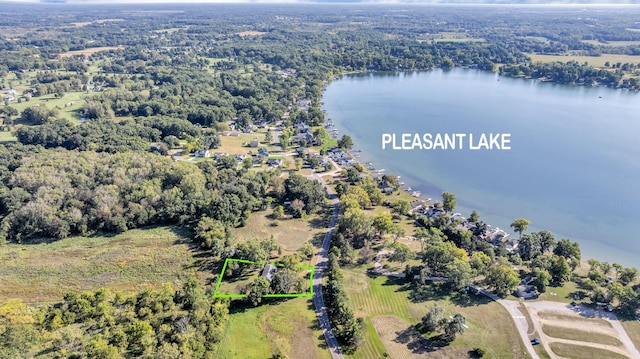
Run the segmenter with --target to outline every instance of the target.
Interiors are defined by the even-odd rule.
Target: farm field
[[[122,46],[105,46],[103,47],[98,47],[88,48],[81,50],[69,51],[61,53],[58,56],[61,58],[70,57],[78,55],[90,56],[95,53],[102,51],[114,50],[123,49],[126,47]]]
[[[27,108],[32,107],[37,105],[41,106],[45,106],[50,109],[58,107],[60,110],[60,117],[68,120],[74,123],[79,123],[79,119],[78,112],[82,107],[84,103],[84,99],[87,95],[83,92],[70,92],[65,94],[62,98],[56,98],[53,93],[39,97],[33,97],[30,101],[26,101],[21,103],[13,103],[10,105],[21,113]]]
[[[416,324],[432,305],[437,303],[445,307],[445,315],[462,314],[469,328],[449,346],[429,353],[430,357],[452,358],[480,346],[485,347],[492,358],[523,358],[524,348],[518,337],[511,334],[517,331],[510,317],[502,306],[484,297],[469,296],[457,293],[452,296],[445,296],[434,290],[433,296],[424,302],[418,303],[411,302],[408,296],[410,292],[403,285],[402,281],[381,276],[371,277],[364,273],[367,267],[343,268],[346,291],[356,317],[364,317],[366,325],[364,344],[352,358],[381,358],[386,350],[390,356],[394,353],[406,353],[406,347],[414,354],[420,354],[423,349],[420,339],[411,333],[410,325]],[[393,340],[406,340],[413,337],[400,348]]]
[[[189,275],[195,275],[205,282],[212,277],[211,271],[199,270],[206,266],[205,260],[195,258],[199,250],[192,248],[189,230],[174,227],[157,227],[153,228],[130,230],[125,233],[112,236],[73,237],[49,243],[31,244],[19,244],[0,246],[0,302],[12,298],[19,298],[27,303],[42,304],[61,300],[66,293],[71,291],[78,292],[94,290],[104,287],[115,291],[119,290],[126,294],[142,290],[149,287],[156,288],[167,282],[174,283],[188,279]]]

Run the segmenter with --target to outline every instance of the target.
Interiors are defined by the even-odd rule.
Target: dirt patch
[[[123,46],[107,46],[103,47],[100,47],[88,48],[81,50],[70,51],[59,54],[58,57],[61,58],[72,57],[78,55],[83,55],[87,57],[91,56],[91,55],[100,51],[116,50],[126,48]]]
[[[427,357],[432,358],[468,358],[468,350],[457,348],[446,347],[442,348],[434,347],[432,341],[424,338],[409,323],[398,317],[394,316],[379,316],[372,319],[372,323],[390,358],[409,359],[415,359]]]
[[[242,31],[244,32],[239,32],[235,34],[245,37],[243,36],[260,36],[266,34],[266,32],[256,31]]]
[[[561,356],[566,358],[587,359],[600,359],[604,358],[611,359],[624,359],[628,357],[614,352],[602,349],[590,347],[586,347],[575,345],[568,344],[564,343],[552,343],[550,346],[555,353]]]

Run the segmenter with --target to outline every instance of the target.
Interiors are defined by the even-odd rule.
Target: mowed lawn
[[[84,104],[84,98],[88,95],[83,92],[70,92],[65,94],[62,98],[56,98],[54,94],[50,94],[38,97],[34,97],[29,101],[25,101],[21,103],[11,103],[12,108],[13,107],[21,113],[27,108],[32,107],[38,104],[41,106],[46,106],[49,110],[58,107],[60,108],[60,117],[67,119],[75,123],[79,123],[79,119],[78,112]]]
[[[608,62],[613,65],[619,62],[623,64],[626,63],[640,64],[640,56],[609,54],[603,54],[600,56],[577,56],[551,55],[529,54],[527,55],[531,57],[532,62],[554,62],[559,61],[561,62],[576,61],[581,64],[585,62],[594,67],[604,67],[605,63]]]
[[[189,276],[194,275],[205,281],[212,277],[212,271],[207,269],[200,258],[204,253],[192,248],[189,231],[173,227],[156,227],[146,229],[132,230],[113,236],[73,237],[46,244],[47,243],[29,245],[11,244],[0,246],[0,302],[13,298],[19,298],[28,303],[39,304],[60,301],[66,293],[72,291],[79,292],[93,290],[103,287],[128,293],[141,290],[148,287],[159,287],[164,283],[177,283],[185,281]]]
[[[434,296],[425,302],[415,303],[409,300],[410,291],[403,286],[402,280],[391,279],[384,276],[370,277],[365,273],[367,267],[343,268],[346,290],[356,317],[364,317],[366,326],[363,346],[351,357],[356,358],[383,358],[385,348],[372,325],[371,319],[380,316],[395,316],[407,322],[407,327],[417,323],[436,302],[444,307],[447,316],[459,313],[465,316],[468,329],[447,348],[440,349],[430,355],[441,357],[455,356],[463,350],[465,352],[479,346],[487,349],[489,358],[524,358],[525,349],[517,333],[515,325],[504,308],[485,297],[455,293],[453,297],[445,296],[434,291]]]
[[[636,347],[636,348],[640,348],[640,321],[636,320],[620,320],[621,323],[630,338],[633,342]]]
[[[261,359],[270,358],[273,354],[280,353],[289,358],[329,359],[330,355],[317,321],[310,298],[296,298],[271,304],[266,304],[253,308],[243,308],[231,314],[223,339],[218,345],[214,357],[228,359],[235,358],[250,359],[254,358]]]

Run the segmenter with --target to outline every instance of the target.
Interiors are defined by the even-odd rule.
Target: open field
[[[636,320],[624,320],[626,321],[621,321],[621,324],[636,347],[636,348],[640,348],[640,321]]]
[[[486,347],[491,358],[523,358],[524,348],[518,336],[514,335],[516,328],[510,317],[502,306],[484,297],[469,296],[459,293],[449,296],[443,295],[434,289],[433,297],[422,303],[411,302],[408,297],[410,291],[403,286],[402,281],[381,276],[371,277],[367,275],[365,266],[344,269],[345,288],[356,317],[365,317],[366,328],[364,345],[352,358],[382,358],[384,353],[380,351],[379,343],[382,339],[387,351],[400,351],[395,344],[388,341],[389,333],[383,334],[383,338],[372,328],[375,318],[382,316],[392,316],[396,318],[391,321],[394,328],[400,325],[398,319],[410,324],[416,324],[434,303],[444,306],[446,315],[460,313],[466,317],[466,322],[469,328],[448,347],[428,354],[445,358],[454,357],[459,353],[468,351],[478,346]],[[414,340],[407,344],[412,348],[417,345]]]
[[[70,92],[65,94],[62,98],[56,98],[54,94],[50,94],[38,97],[33,97],[30,101],[26,101],[21,103],[13,103],[10,105],[20,112],[24,111],[27,108],[32,107],[38,104],[41,106],[45,106],[50,109],[56,107],[60,108],[60,117],[70,120],[72,122],[79,123],[78,111],[82,108],[86,94],[83,92]]]
[[[640,56],[639,56],[608,54],[603,54],[600,56],[572,56],[554,55],[550,55],[528,54],[533,62],[554,62],[558,61],[563,62],[576,61],[581,64],[585,62],[594,67],[604,67],[606,62],[610,62],[610,64],[623,63],[629,63],[640,64]]]
[[[156,227],[147,229],[131,230],[119,235],[109,236],[73,237],[50,243],[26,245],[11,244],[0,246],[0,302],[12,298],[19,298],[28,303],[46,303],[60,300],[69,291],[81,292],[105,287],[114,290],[130,293],[149,287],[158,287],[164,283],[186,280],[190,275],[195,275],[205,281],[212,277],[211,271],[199,271],[200,264],[195,256],[199,252],[192,248],[188,230],[171,227]]]
[[[81,50],[69,51],[62,53],[61,53],[57,56],[60,58],[72,57],[78,55],[83,55],[87,57],[88,57],[95,53],[102,51],[115,50],[122,49],[126,48],[123,46],[103,46],[105,47],[100,47],[88,48]]]
[[[326,232],[323,219],[320,214],[310,216],[304,219],[289,218],[277,220],[278,226],[273,226],[274,221],[271,218],[271,210],[254,212],[247,221],[246,226],[238,228],[233,231],[234,240],[240,242],[253,239],[265,239],[273,235],[283,248],[283,254],[287,254],[287,252],[293,252],[300,248],[304,242],[311,241],[317,238],[321,238]]]
[[[279,352],[291,358],[305,358],[328,359],[330,355],[325,343],[312,307],[312,300],[308,298],[297,298],[279,302],[274,305],[264,305],[254,308],[242,308],[232,313],[222,340],[214,357],[219,358],[269,358],[272,354]]]
[[[236,34],[243,37],[246,36],[257,36],[266,34],[268,32],[254,31],[244,31],[236,33]]]
[[[593,45],[606,46],[613,46],[611,47],[620,46],[633,46],[640,45],[640,41],[607,41],[606,43],[600,42],[597,40],[582,40],[581,42]]]
[[[7,142],[12,142],[17,140],[17,139],[12,132],[8,131],[0,131],[0,143]]]
[[[566,358],[577,359],[601,359],[605,358],[610,359],[624,359],[629,357],[617,353],[602,349],[587,347],[580,346],[564,343],[552,343],[551,346],[552,349],[556,354]]]

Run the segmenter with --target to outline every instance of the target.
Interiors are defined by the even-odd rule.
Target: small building
[[[282,159],[268,159],[266,163],[268,166],[273,167],[279,167],[282,163]]]
[[[195,157],[206,158],[210,157],[210,152],[207,150],[198,150],[196,151],[195,152]]]
[[[260,148],[259,150],[258,148],[258,155],[262,156],[267,157],[269,156],[269,152],[265,149],[264,148]]]
[[[261,274],[261,277],[265,278],[269,281],[271,281],[273,275],[277,270],[276,266],[271,264],[267,263],[264,268]]]
[[[516,293],[518,297],[526,299],[535,298],[537,297],[537,293],[535,291],[535,287],[531,285],[519,285],[516,289]]]
[[[249,147],[255,148],[259,146],[260,144],[260,142],[256,139],[252,140],[251,140],[249,144]]]

